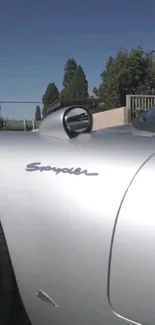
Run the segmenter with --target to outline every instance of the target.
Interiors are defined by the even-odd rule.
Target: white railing
[[[155,95],[126,95],[126,106],[131,112],[131,119],[133,119],[135,117],[137,108],[138,109],[142,109],[140,110],[146,111],[150,110],[151,107],[155,106]]]

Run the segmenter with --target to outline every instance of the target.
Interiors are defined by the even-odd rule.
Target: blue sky
[[[100,83],[100,73],[104,70],[104,65],[109,56],[115,54],[120,47],[124,47],[129,48],[140,45],[147,50],[155,49],[155,1],[149,1],[132,0],[128,1],[120,0],[114,1],[94,0],[81,0],[75,1],[67,0],[63,1],[57,0],[27,0],[23,1],[19,0],[1,0],[0,21],[0,101],[6,100],[29,101],[40,101],[48,83],[54,81],[60,90],[62,86],[62,79],[64,64],[69,57],[75,57],[77,61],[83,68],[87,76],[89,83],[89,91]],[[25,104],[2,104],[2,115],[14,118],[33,118],[35,108],[35,104],[23,105]]]

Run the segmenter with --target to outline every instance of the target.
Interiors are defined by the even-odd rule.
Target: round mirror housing
[[[92,130],[93,123],[93,119],[91,111],[87,108],[86,107],[72,106],[73,107],[69,107],[65,112],[63,119],[63,124],[66,132],[70,138],[77,137],[79,134],[84,133],[90,133]]]

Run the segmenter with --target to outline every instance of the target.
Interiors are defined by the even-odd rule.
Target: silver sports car
[[[93,120],[90,111],[85,107],[75,105],[55,111],[43,120],[38,133],[24,132],[0,132],[0,139],[0,303],[0,325],[18,324],[47,325],[118,325],[136,324],[155,325],[155,285],[154,281],[155,269],[155,210],[154,205],[155,165],[155,139],[148,137],[134,137],[132,133],[132,126],[105,130],[98,132],[91,132]]]

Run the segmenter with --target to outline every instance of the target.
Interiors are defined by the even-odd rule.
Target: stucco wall
[[[102,112],[97,113],[93,114],[93,131],[105,128],[110,127],[116,126],[123,125],[130,123],[130,112],[128,108],[126,107],[121,107],[119,108],[113,109],[108,111]]]

